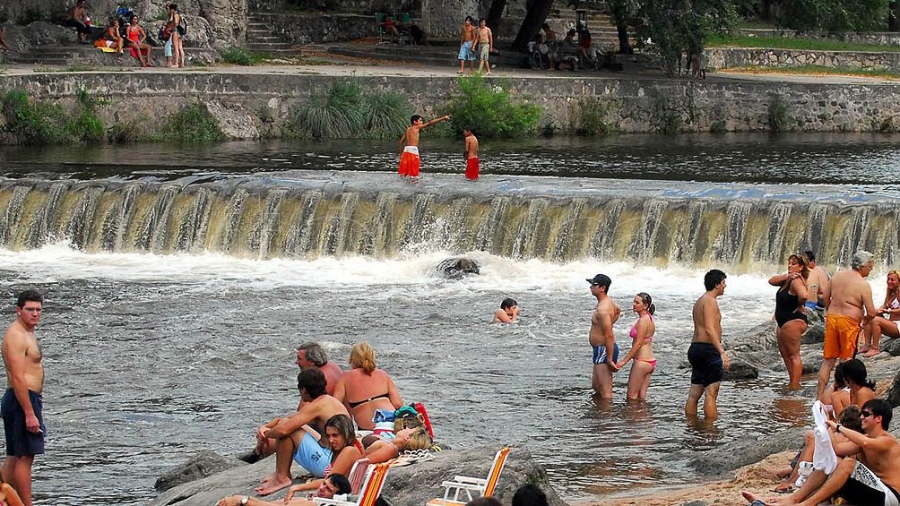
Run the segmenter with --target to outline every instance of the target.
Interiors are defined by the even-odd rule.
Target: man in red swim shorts
[[[401,151],[401,157],[398,171],[401,177],[405,177],[418,178],[420,169],[420,161],[418,147],[420,130],[443,121],[451,119],[451,115],[447,115],[433,119],[427,122],[419,115],[413,115],[411,118],[411,124],[400,139],[399,144]]]
[[[472,181],[477,180],[479,176],[480,168],[478,154],[478,139],[474,134],[474,130],[471,126],[464,129],[465,145],[464,153],[466,158],[466,165],[465,178]]]

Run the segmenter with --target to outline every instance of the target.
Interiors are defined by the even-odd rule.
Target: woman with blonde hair
[[[898,321],[900,321],[900,270],[891,270],[887,275],[887,289],[884,304],[876,310],[876,315],[864,329],[864,344],[859,351],[866,357],[877,355],[880,351],[880,339],[882,334],[892,338],[900,338],[900,329],[898,329]]]
[[[403,401],[392,380],[386,372],[377,368],[374,350],[368,342],[363,341],[354,345],[351,351],[349,362],[352,369],[343,373],[337,383],[333,396],[340,401],[344,402],[357,424],[360,430],[371,430],[375,428],[374,416],[377,410],[383,410],[392,412],[403,405]]]
[[[803,369],[800,354],[801,337],[808,327],[808,320],[805,314],[805,304],[807,297],[807,279],[809,275],[809,264],[805,256],[791,255],[788,259],[788,273],[773,276],[769,280],[770,285],[779,287],[775,297],[775,318],[777,325],[776,334],[779,350],[789,375],[789,389],[796,390],[801,388],[800,381]]]
[[[433,445],[433,441],[424,425],[419,427],[402,429],[396,432],[393,438],[388,439],[384,438],[380,438],[371,444],[366,450],[366,456],[371,463],[378,463],[390,460],[399,456],[401,451],[410,451],[430,449]]]

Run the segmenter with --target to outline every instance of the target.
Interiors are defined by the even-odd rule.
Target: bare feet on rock
[[[279,491],[291,485],[293,480],[289,477],[279,477],[274,475],[264,479],[261,486],[255,489],[258,495],[263,496],[269,495]]]

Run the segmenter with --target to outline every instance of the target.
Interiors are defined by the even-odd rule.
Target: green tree
[[[889,0],[778,0],[778,14],[776,21],[781,26],[803,32],[823,31],[834,33],[853,31],[859,32],[885,29],[890,15]]]

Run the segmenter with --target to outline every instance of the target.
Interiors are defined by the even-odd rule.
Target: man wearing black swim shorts
[[[41,352],[35,334],[35,329],[40,320],[43,300],[41,294],[33,290],[25,290],[18,296],[16,307],[17,318],[6,331],[2,344],[2,355],[8,381],[8,387],[0,404],[4,424],[7,458],[3,465],[3,476],[17,492],[26,506],[32,506],[31,474],[34,455],[44,453],[44,435],[46,431],[42,418],[42,392],[44,377]]]
[[[694,335],[688,353],[688,359],[692,367],[691,386],[684,413],[689,416],[697,416],[700,397],[705,395],[704,406],[704,414],[707,419],[717,418],[717,397],[720,384],[724,376],[724,371],[730,367],[730,361],[722,345],[721,314],[716,298],[724,293],[726,274],[720,270],[712,269],[704,276],[705,294],[698,299],[693,308]]]

